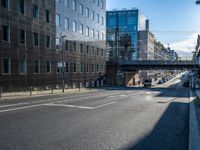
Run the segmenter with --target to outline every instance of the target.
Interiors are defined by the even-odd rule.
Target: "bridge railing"
[[[178,60],[174,61],[164,60],[166,61],[160,60],[121,60],[123,61],[118,61],[119,64],[130,65],[128,64],[141,65],[195,65],[198,64],[194,61],[190,60]]]

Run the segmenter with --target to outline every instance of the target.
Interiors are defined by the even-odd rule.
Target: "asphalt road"
[[[97,92],[92,92],[88,93],[41,97],[0,102],[0,150],[88,150],[103,150],[122,149],[145,150],[188,150],[188,126],[189,108],[188,89],[180,87],[177,77],[174,81],[164,87],[154,88],[126,88],[104,89]]]

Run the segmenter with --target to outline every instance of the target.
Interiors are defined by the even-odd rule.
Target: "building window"
[[[34,73],[39,73],[40,71],[40,62],[37,60],[35,60],[34,63]]]
[[[97,39],[100,39],[100,35],[98,30],[97,33]]]
[[[20,73],[22,74],[26,74],[27,70],[27,67],[26,60],[20,60]]]
[[[76,11],[76,0],[72,0],[72,10]]]
[[[56,71],[57,73],[61,73],[61,67],[59,66],[59,62],[57,62],[57,66]]]
[[[80,53],[83,53],[83,44],[80,44]]]
[[[83,33],[83,24],[80,24],[79,26],[79,30],[82,35]]]
[[[101,20],[103,26],[104,24],[104,17],[101,17]]]
[[[68,30],[69,28],[69,19],[67,18],[64,19],[64,24],[65,30]]]
[[[93,22],[95,19],[94,11],[91,11],[91,15]]]
[[[73,20],[72,25],[73,32],[76,32],[77,30],[77,25],[75,21],[74,22]]]
[[[83,4],[80,4],[79,7],[79,12],[82,16],[83,14]]]
[[[86,8],[86,17],[89,18],[89,8]]]
[[[89,72],[89,64],[86,64],[86,72]]]
[[[86,27],[86,36],[89,36],[89,27]]]
[[[60,0],[56,0],[56,2],[60,3]]]
[[[73,51],[76,52],[76,42],[73,42]]]
[[[38,33],[34,33],[34,44],[35,46],[39,46],[39,34]]]
[[[84,72],[84,64],[82,62],[80,65],[80,72]]]
[[[70,63],[70,72],[76,72],[76,63]]]
[[[65,62],[65,71],[68,72],[69,72],[69,66],[68,62]]]
[[[104,54],[104,52],[102,48],[101,50],[101,56],[105,55]]]
[[[61,41],[59,37],[56,37],[56,49],[59,50],[60,50],[60,45]]]
[[[101,39],[103,42],[104,38],[104,34],[105,33],[101,32]]]
[[[99,48],[97,48],[97,57],[99,54]]]
[[[2,25],[2,40],[5,41],[9,41],[10,39],[10,30],[8,26]]]
[[[1,0],[1,6],[5,8],[8,8],[9,6],[9,0]]]
[[[56,26],[60,26],[60,15],[58,14],[56,14]]]
[[[91,31],[91,34],[94,39],[95,37],[95,32],[93,28]]]
[[[50,20],[50,11],[48,10],[46,10],[46,22],[48,22],[49,24]]]
[[[104,2],[101,0],[101,9],[104,9]]]
[[[11,62],[9,58],[5,58],[4,60],[3,58],[3,74],[10,74],[11,72]]]
[[[33,4],[33,18],[38,18],[39,14],[39,12],[38,5]]]
[[[96,14],[96,17],[98,24],[100,19],[99,18],[99,14]]]
[[[100,0],[96,0],[96,5],[99,6]]]
[[[64,0],[64,4],[67,8],[69,5],[69,0]]]
[[[69,42],[67,41],[65,41],[65,50],[68,51],[69,49]]]
[[[25,30],[20,30],[20,34],[19,32],[20,36],[19,34],[20,38],[20,43],[23,44],[25,43]]]
[[[89,44],[88,46],[87,44],[86,49],[87,55],[89,52]]]
[[[19,0],[18,7],[18,9],[19,13],[24,14],[24,0]]]
[[[50,36],[46,35],[46,47],[49,48],[50,48]]]
[[[46,61],[46,73],[51,73],[51,61]]]

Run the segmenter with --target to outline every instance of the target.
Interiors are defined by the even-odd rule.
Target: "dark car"
[[[185,81],[183,84],[183,87],[189,87],[190,82],[189,81]]]

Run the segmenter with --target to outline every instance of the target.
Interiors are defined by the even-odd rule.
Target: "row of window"
[[[10,27],[5,25],[2,25],[2,40],[5,41],[10,42]],[[22,29],[20,29],[19,31],[18,29],[19,43],[24,44],[26,44],[26,31]],[[33,35],[33,43],[35,46],[39,46],[39,42],[40,43],[39,41],[40,37],[39,38],[39,33],[34,32]],[[45,40],[45,44],[46,48],[50,48],[51,46],[51,37],[48,35],[46,35]]]
[[[75,0],[64,0],[64,5],[67,7],[69,7],[71,1],[72,9],[72,10],[76,11],[77,9],[77,1]],[[93,0],[91,1],[95,4],[96,2],[96,6],[101,7],[99,8],[104,9],[104,1],[102,0]],[[56,2],[61,3],[61,0],[56,0]]]
[[[80,72],[95,72],[104,71],[104,65],[102,64],[88,64],[80,63]],[[11,59],[9,58],[4,58],[3,61],[3,66],[2,73],[5,75],[10,75],[11,73]],[[64,65],[65,72],[77,72],[77,63],[71,63],[65,62]],[[20,60],[19,63],[19,73],[22,74],[26,74],[27,72],[27,61],[25,60]],[[33,63],[33,73],[37,74],[41,73],[40,72],[41,61],[37,60],[36,59]],[[47,74],[49,74],[53,71],[51,71],[52,67],[51,61],[45,61],[46,71]],[[57,63],[57,73],[61,73],[62,66],[61,68],[59,65],[59,63]]]
[[[90,54],[94,56],[100,56],[98,55],[104,56],[104,50],[99,48],[96,48],[93,46],[86,45],[85,49],[85,53],[84,51],[84,45],[81,43],[79,46],[80,53],[84,53]],[[77,52],[78,46],[77,48],[77,43],[75,42],[74,41],[71,45],[71,49],[73,52]],[[58,38],[56,40],[56,48],[57,50],[61,50],[61,46],[60,48],[61,42],[60,44],[61,40],[62,39]],[[69,41],[65,41],[65,43],[63,47],[65,50],[65,51],[69,51],[70,47],[69,49]]]
[[[39,17],[39,8],[38,3],[37,1],[33,1],[32,8],[32,17],[36,19],[40,18]],[[25,14],[25,9],[24,0],[17,0],[18,2],[17,7],[17,11],[21,14]],[[1,0],[1,6],[5,8],[9,9],[9,7],[10,3],[9,5],[10,0]],[[45,21],[49,23],[50,21],[50,12],[47,8],[45,11]]]

